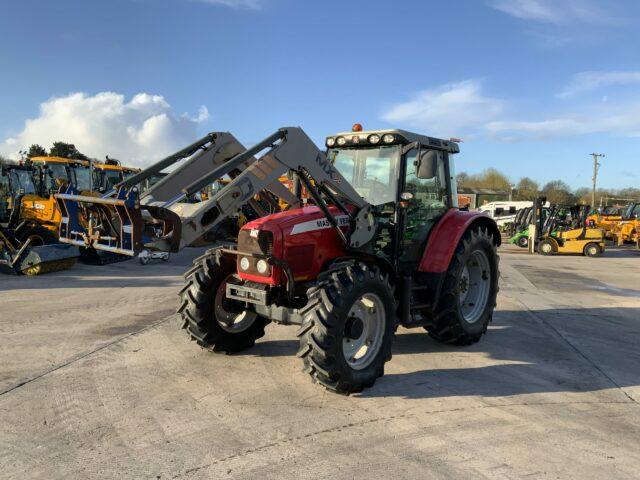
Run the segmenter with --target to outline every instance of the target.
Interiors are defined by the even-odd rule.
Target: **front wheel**
[[[194,265],[185,275],[185,285],[179,294],[181,298],[181,305],[178,310],[183,320],[183,328],[187,330],[191,338],[204,348],[217,352],[234,353],[253,346],[256,340],[265,334],[264,328],[270,321],[245,308],[244,303],[226,298],[226,284],[236,271],[236,263],[217,249],[213,249],[194,261]]]
[[[557,252],[556,251],[555,245],[551,240],[547,239],[541,241],[538,245],[538,252],[539,254],[547,256],[552,255]]]
[[[392,290],[387,279],[378,267],[355,263],[334,270],[322,276],[316,285],[308,291],[308,302],[302,325],[298,331],[300,346],[298,356],[304,360],[304,370],[316,381],[333,391],[344,394],[355,393],[373,385],[376,379],[384,374],[384,364],[391,359],[391,348],[396,322],[396,306]]]
[[[596,257],[600,255],[601,255],[602,251],[599,245],[595,243],[588,243],[584,248],[583,252],[585,256],[592,257]]]
[[[440,297],[437,302],[432,319],[426,327],[430,336],[443,344],[468,345],[478,342],[483,334],[487,331],[488,324],[491,320],[496,303],[499,276],[497,248],[491,235],[485,228],[477,227],[467,231],[458,245],[445,276]]]

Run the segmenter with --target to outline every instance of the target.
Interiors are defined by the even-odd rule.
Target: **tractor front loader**
[[[282,128],[248,150],[235,154],[200,178],[191,177],[189,181],[169,175],[159,184],[173,191],[180,187],[179,195],[163,204],[137,197],[121,189],[117,200],[129,214],[131,232],[143,232],[142,210],[165,222],[164,236],[146,241],[145,246],[167,251],[191,244],[217,223],[237,211],[287,173],[296,175],[310,198],[304,205],[301,198],[286,201],[292,207],[245,223],[233,244],[208,250],[185,275],[178,312],[191,339],[208,350],[233,353],[252,346],[270,322],[298,326],[299,356],[310,377],[332,391],[346,394],[361,391],[383,374],[385,364],[391,357],[391,346],[397,327],[424,328],[437,341],[458,345],[472,345],[486,332],[496,304],[500,234],[494,220],[480,213],[460,211],[457,207],[457,192],[452,155],[460,151],[456,143],[400,130],[363,131],[356,125],[354,130],[326,138],[327,151],[321,151],[299,127]],[[235,171],[241,166],[245,168],[207,202],[177,209],[172,206],[214,180]],[[144,245],[133,236],[133,241],[107,246],[101,241],[94,243],[96,248],[140,249]],[[58,195],[61,202],[75,202],[69,195]]]
[[[238,213],[237,208],[218,218],[216,207],[220,194],[199,202],[190,201],[193,197],[212,184],[226,185],[218,192],[229,191],[230,183],[210,174],[219,166],[247,150],[228,132],[213,132],[194,143],[119,183],[110,191],[98,198],[81,195],[72,187],[55,195],[62,212],[62,221],[60,225],[60,241],[89,249],[135,257],[144,249],[176,252],[186,246],[196,245],[204,239],[227,239],[230,230],[234,238],[237,233],[237,221],[230,221],[230,217]],[[253,198],[254,192],[246,197],[242,188],[233,187],[233,199],[241,195],[250,212],[249,217],[267,214],[270,208],[279,209],[276,198],[283,198],[291,205],[298,200],[277,180],[266,186],[271,193],[264,192],[259,199]],[[164,170],[181,161],[185,162],[163,177],[141,193],[138,187],[150,180],[157,180]],[[246,167],[249,157],[224,173],[235,179]],[[194,190],[192,184],[206,177]]]

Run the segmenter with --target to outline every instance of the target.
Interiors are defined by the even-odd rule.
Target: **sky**
[[[433,136],[462,138],[461,153],[456,157],[457,171],[476,173],[493,166],[507,174],[515,182],[525,175],[542,183],[559,178],[575,188],[591,185],[592,152],[604,153],[598,185],[607,188],[640,187],[640,3],[635,0],[402,0],[390,1],[217,0],[0,0],[0,155],[11,156],[34,142],[48,147],[55,139],[74,143],[80,151],[96,158],[113,157],[141,167],[189,144],[210,131],[230,131],[248,147],[283,126],[301,126],[322,147],[325,135],[349,129],[357,121],[367,129],[402,128]]]

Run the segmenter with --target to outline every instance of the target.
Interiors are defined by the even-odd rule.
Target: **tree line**
[[[514,183],[503,173],[493,168],[489,168],[478,174],[469,174],[461,171],[457,176],[458,186],[462,188],[485,188],[513,193],[513,200],[532,200],[539,196],[545,196],[551,203],[568,205],[581,203],[586,204],[591,204],[591,189],[586,187],[574,189],[561,179],[549,181],[543,185],[528,177],[521,178],[518,182]],[[629,187],[621,189],[598,189],[596,193],[596,199],[599,204],[601,198],[608,198],[608,204],[619,203],[623,204],[633,200],[640,201],[640,188]]]
[[[78,150],[74,144],[59,141],[55,141],[48,152],[45,148],[38,144],[31,145],[27,150],[19,152],[24,157],[29,158],[43,156],[59,157],[80,160],[88,160],[89,158]]]

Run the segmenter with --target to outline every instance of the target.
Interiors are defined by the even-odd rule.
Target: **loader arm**
[[[168,205],[174,204],[198,191],[215,179],[228,174],[249,160],[249,166],[210,200],[199,204],[182,204],[178,214],[182,221],[182,237],[179,242],[181,247],[188,246],[200,236],[202,231],[211,228],[247,203],[253,196],[273,183],[281,176],[291,171],[297,173],[331,224],[350,247],[360,248],[367,244],[375,235],[374,218],[370,213],[371,207],[343,176],[339,173],[302,129],[298,127],[286,127],[279,130],[251,148],[229,160],[202,178],[185,187]],[[347,238],[328,208],[319,192],[325,193],[350,219],[350,234]],[[163,239],[152,247],[160,249],[166,248],[167,239]],[[345,206],[345,202],[355,208],[355,212]],[[267,150],[260,158],[256,159],[255,155]]]
[[[79,196],[69,191],[55,195],[63,213],[59,239],[63,242],[133,256],[144,248],[174,252],[196,243],[207,232],[248,204],[256,205],[254,198],[265,190],[292,206],[299,206],[301,202],[277,179],[288,172],[297,173],[331,224],[350,247],[359,248],[368,243],[375,233],[374,222],[369,205],[328,161],[325,155],[299,127],[282,128],[247,151],[230,133],[210,134],[199,141],[122,182],[113,197],[95,199]],[[112,235],[103,235],[89,227],[85,233],[76,219],[79,205],[95,207],[104,203],[115,209],[119,218],[120,231]],[[216,180],[228,176],[233,180],[210,199],[197,203],[188,203],[184,201]],[[191,158],[139,197],[134,186],[186,157]],[[330,198],[350,219],[350,233],[348,239],[329,210],[320,193]],[[163,225],[162,234],[145,237],[144,214]]]
[[[174,233],[169,244],[165,244],[165,249],[176,252],[180,247],[178,241],[181,235],[180,205],[172,206],[177,202],[171,201],[186,187],[245,150],[244,146],[229,132],[213,132],[181,150],[163,159],[115,186],[113,190],[98,198],[80,196],[71,186],[55,194],[62,216],[59,232],[60,242],[125,255],[136,255],[147,242],[144,225],[145,219],[162,225],[163,234]],[[296,207],[300,201],[277,179],[264,189]],[[183,164],[171,172],[145,192],[139,195],[135,186],[183,160]],[[250,164],[251,158],[228,173],[232,179]],[[264,207],[253,199],[249,203],[260,216],[265,214]],[[89,221],[80,222],[81,214]],[[104,228],[97,228],[95,223],[101,224]]]

